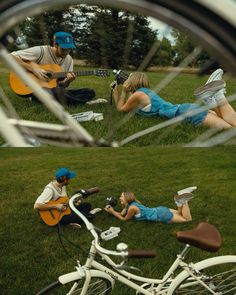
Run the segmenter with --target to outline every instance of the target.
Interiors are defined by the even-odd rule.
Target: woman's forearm
[[[120,111],[122,111],[122,108],[125,103],[126,93],[125,91],[122,91],[120,96],[118,92],[116,93],[114,93],[114,98],[117,110]]]
[[[116,218],[121,220],[124,221],[126,220],[125,217],[122,216],[120,212],[114,211],[112,213]]]

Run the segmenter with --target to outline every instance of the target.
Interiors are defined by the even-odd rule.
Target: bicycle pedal
[[[115,237],[117,237],[119,232],[120,232],[120,228],[118,227],[110,227],[109,229],[101,233],[101,235],[100,235],[103,240],[109,240]]]

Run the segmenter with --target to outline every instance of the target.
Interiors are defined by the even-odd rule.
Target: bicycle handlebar
[[[82,219],[85,224],[87,228],[93,236],[94,238],[94,245],[95,247],[100,253],[108,255],[119,256],[124,258],[128,257],[129,258],[151,258],[156,256],[155,252],[151,250],[148,251],[144,250],[140,250],[120,251],[121,252],[116,251],[112,251],[104,248],[99,245],[99,237],[93,224],[75,207],[74,202],[77,199],[78,195],[78,193],[70,198],[69,203],[70,208]],[[98,191],[98,188],[93,188],[89,190],[90,192],[94,193]],[[83,195],[80,192],[81,196]]]
[[[128,250],[128,254],[127,257],[130,258],[152,258],[156,257],[156,251],[154,250]]]
[[[89,196],[98,192],[99,192],[99,188],[97,187],[93,187],[95,188],[86,189],[88,190],[83,189],[76,191],[75,194],[82,194],[80,195],[84,198],[87,198]]]
[[[87,190],[86,191],[87,195],[89,195],[99,192],[99,188],[97,187],[93,187],[95,188],[91,188]]]

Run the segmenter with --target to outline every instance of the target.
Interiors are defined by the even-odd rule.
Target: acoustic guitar
[[[59,211],[55,209],[45,210],[40,210],[38,211],[41,218],[46,224],[50,226],[54,226],[61,220],[64,215],[67,215],[71,213],[69,206],[67,206],[66,210],[63,211]],[[50,201],[46,204],[50,205],[61,204],[63,203],[68,204],[69,198],[67,197],[61,197],[55,201]]]
[[[31,78],[38,83],[41,87],[47,88],[49,89],[54,88],[57,86],[58,80],[66,78],[66,76],[68,72],[63,72],[61,68],[58,64],[47,64],[45,65],[35,65],[35,66],[45,70],[46,72],[47,70],[48,81],[44,81],[39,79],[32,73],[28,73]],[[16,94],[21,95],[28,95],[32,94],[32,89],[31,91],[30,85],[26,84],[12,71],[11,70],[9,80],[11,88]],[[102,77],[108,77],[110,74],[108,70],[102,69],[98,69],[96,70],[82,71],[72,72],[77,76],[87,76],[92,75]]]

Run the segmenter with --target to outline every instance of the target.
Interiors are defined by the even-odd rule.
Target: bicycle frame
[[[182,261],[184,257],[183,254],[185,255],[188,250],[189,250],[189,246],[187,245],[182,253],[179,256],[178,254],[176,259],[172,265],[162,279],[155,279],[139,276],[124,270],[118,269],[113,270],[96,261],[95,260],[95,255],[98,253],[108,264],[114,268],[117,266],[114,263],[111,258],[104,254],[98,252],[93,242],[93,244],[90,249],[89,257],[88,257],[84,267],[85,271],[89,271],[93,268],[107,274],[113,279],[122,283],[143,294],[149,295],[153,295],[153,292],[148,291],[143,287],[131,281],[134,280],[140,282],[145,283],[145,285],[155,285],[154,289],[157,294],[167,294],[168,289],[169,285],[173,280],[171,277],[175,270],[179,267],[188,268],[188,265]]]
[[[156,279],[148,278],[136,275],[124,270],[120,269],[123,264],[117,265],[113,261],[108,255],[120,256],[125,258],[128,253],[124,252],[111,251],[101,247],[99,244],[99,238],[94,226],[87,219],[83,214],[76,209],[73,203],[78,195],[72,197],[69,202],[71,208],[84,222],[87,228],[95,238],[92,242],[88,257],[84,266],[82,266],[78,263],[77,270],[81,277],[86,276],[91,272],[97,272],[100,277],[102,273],[104,278],[109,278],[110,281],[115,280],[120,282],[145,295],[162,294],[172,294],[170,290],[179,283],[179,279],[183,276],[190,276],[194,279],[186,284],[201,284],[213,294],[218,294],[213,291],[193,273],[198,273],[198,270],[195,266],[195,264],[188,264],[183,261],[191,247],[187,244],[184,249],[177,257],[162,279]],[[103,260],[105,260],[107,264],[114,269],[109,268],[98,262],[95,259],[96,254],[99,254]],[[179,266],[184,270],[176,277],[172,277],[175,271]],[[59,280],[62,284],[69,274],[59,277]],[[146,284],[151,286],[152,290],[150,291],[145,289]],[[134,280],[145,284],[139,285],[130,280]],[[75,275],[74,271],[71,275]]]

